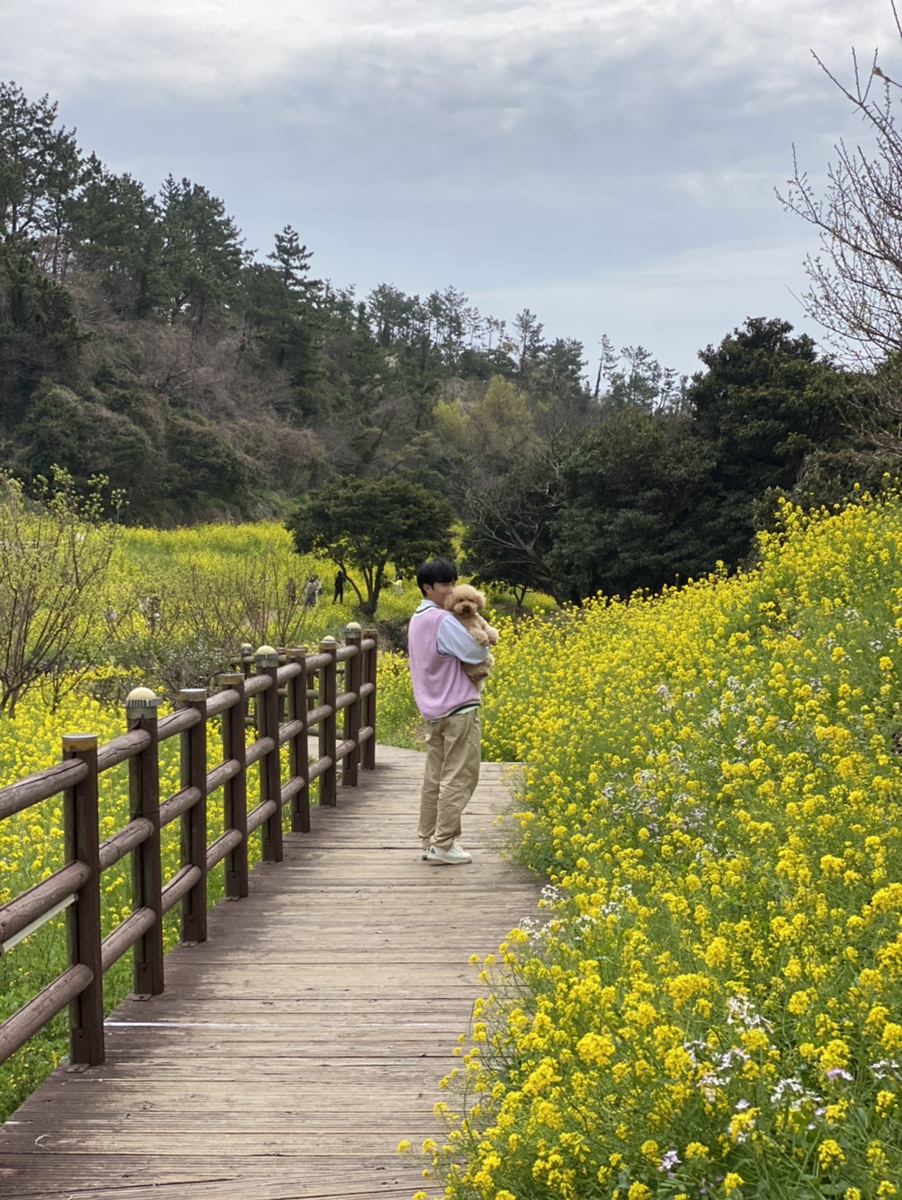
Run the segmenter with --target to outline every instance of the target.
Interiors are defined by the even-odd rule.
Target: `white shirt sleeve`
[[[438,627],[436,643],[439,654],[456,657],[466,663],[475,664],[483,662],[488,655],[488,648],[481,645],[472,638],[465,628],[454,615],[449,613],[440,623]]]

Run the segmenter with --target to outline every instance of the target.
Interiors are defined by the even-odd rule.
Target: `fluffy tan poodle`
[[[469,584],[456,584],[446,601],[446,606],[464,626],[476,642],[484,646],[492,646],[498,642],[498,631],[486,621],[480,612],[485,606],[485,594]],[[478,664],[463,664],[465,672],[481,689],[494,663],[494,657],[490,652],[485,660]]]

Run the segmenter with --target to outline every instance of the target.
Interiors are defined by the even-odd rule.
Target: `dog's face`
[[[470,585],[460,584],[454,587],[448,598],[448,608],[460,617],[471,617],[477,614],[485,605],[485,597],[483,593]]]

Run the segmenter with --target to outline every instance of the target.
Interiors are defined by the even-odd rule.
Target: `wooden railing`
[[[134,948],[133,987],[138,996],[156,995],[164,990],[163,915],[180,903],[182,942],[198,943],[207,937],[207,875],[223,860],[227,899],[248,896],[248,837],[260,828],[262,861],[277,862],[283,858],[283,809],[289,808],[291,831],[310,831],[310,784],[317,781],[319,805],[335,806],[339,774],[343,787],[357,784],[359,768],[372,769],[375,764],[376,634],[350,625],[343,645],[328,637],[313,654],[262,647],[255,654],[256,672],[221,675],[221,690],[209,696],[204,688],[182,691],[178,710],[158,721],[156,696],[147,688],[136,688],[126,700],[127,733],[102,746],[91,733],[64,736],[62,763],[0,789],[0,821],[62,793],[66,862],[58,871],[0,907],[0,954],[66,909],[69,966],[0,1026],[0,1064],[68,1005],[70,1064],[95,1065],[104,1062],[103,975],[130,948]],[[98,805],[99,774],[127,760],[130,822],[101,841]],[[102,874],[129,853],[132,860],[132,901],[130,914],[103,938],[101,927]],[[158,743],[178,734],[181,790],[160,800]],[[181,866],[170,879],[162,879],[161,829],[178,818],[181,822]],[[223,834],[207,843],[207,798],[222,789]],[[207,729],[213,717],[221,717],[222,762],[207,769]],[[250,766],[259,762],[256,802],[248,808]],[[318,756],[312,762],[307,747],[311,731],[318,732]],[[280,750],[288,743],[288,778],[283,783]],[[247,745],[246,724],[253,721],[257,738]]]

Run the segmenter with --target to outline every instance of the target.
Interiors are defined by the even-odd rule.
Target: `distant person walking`
[[[309,576],[304,586],[304,602],[307,607],[315,607],[319,595],[322,589],[322,584],[317,575]]]
[[[335,576],[334,583],[334,590],[333,603],[343,603],[344,585],[347,577],[340,567]]]
[[[426,728],[426,755],[418,829],[424,859],[431,864],[457,865],[471,862],[471,856],[459,843],[462,814],[478,783],[481,759],[480,691],[463,669],[463,663],[482,663],[489,652],[471,637],[459,620],[443,607],[458,577],[455,565],[447,560],[439,558],[420,565],[416,577],[423,599],[410,620],[408,634],[409,666],[414,697]]]

